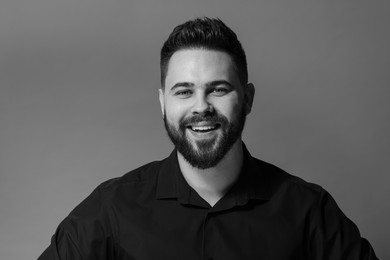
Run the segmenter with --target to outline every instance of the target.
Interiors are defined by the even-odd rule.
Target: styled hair
[[[170,59],[175,52],[184,49],[201,49],[221,51],[230,55],[236,67],[240,81],[244,84],[248,82],[248,77],[246,56],[241,44],[238,39],[236,34],[218,18],[212,18],[204,17],[188,21],[174,28],[174,29],[165,42],[161,50],[160,57],[161,83],[161,87],[164,88],[164,84],[169,64]]]

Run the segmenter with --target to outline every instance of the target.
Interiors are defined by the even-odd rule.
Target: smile
[[[221,125],[219,124],[200,124],[196,125],[193,125],[187,126],[187,128],[195,132],[200,133],[205,133],[213,131],[219,128],[220,128]]]

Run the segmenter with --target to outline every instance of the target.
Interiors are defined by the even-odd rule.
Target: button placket
[[[211,229],[210,222],[212,217],[212,213],[211,212],[207,212],[204,217],[203,220],[203,230],[202,249],[202,260],[210,260],[212,259],[211,252],[212,254],[211,250],[213,247],[212,242],[212,238],[211,234],[212,230]]]

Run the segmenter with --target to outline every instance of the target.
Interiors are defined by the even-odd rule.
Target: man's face
[[[242,86],[232,59],[228,54],[224,52],[200,49],[186,49],[175,52],[171,57],[165,81],[165,90],[160,89],[160,102],[166,128],[169,136],[178,150],[192,166],[203,169],[215,166],[225,155],[236,141],[241,137],[241,133],[244,126],[246,115],[250,112],[253,95],[252,86]]]

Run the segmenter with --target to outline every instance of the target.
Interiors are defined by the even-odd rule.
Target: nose
[[[207,99],[207,96],[203,93],[198,93],[198,95],[196,95],[192,110],[192,113],[197,114],[203,114],[208,113],[213,111],[213,107],[209,102]]]

